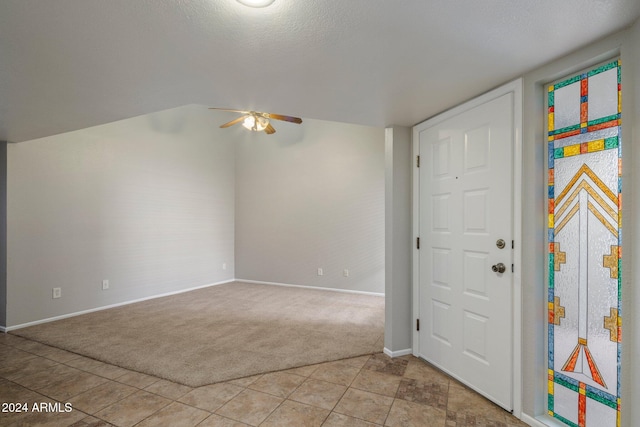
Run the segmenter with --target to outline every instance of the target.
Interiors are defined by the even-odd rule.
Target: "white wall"
[[[618,55],[622,57],[623,89],[623,240],[624,244],[623,265],[623,303],[622,426],[637,426],[640,419],[640,407],[635,403],[640,402],[640,367],[636,361],[640,352],[640,317],[637,310],[640,305],[640,291],[639,280],[640,252],[637,247],[640,237],[640,227],[636,225],[640,217],[640,197],[635,196],[640,185],[640,149],[634,146],[640,141],[640,120],[637,107],[640,103],[640,22],[636,22],[632,29],[620,32],[528,73],[524,77],[523,94],[524,102],[522,211],[523,237],[522,247],[523,270],[522,274],[523,290],[523,413],[528,421],[535,423],[534,417],[546,414],[547,405],[546,356],[545,348],[546,330],[545,270],[547,253],[545,246],[546,209],[545,200],[545,177],[544,92],[545,84],[552,81]]]
[[[221,117],[200,106],[191,105],[82,130],[7,146],[7,247],[7,299],[6,326],[10,328],[42,320],[238,278],[380,293],[384,293],[384,129],[308,120],[301,126],[278,122],[276,135],[250,133],[239,127],[220,130]],[[62,288],[62,299],[52,299],[52,288]],[[101,290],[103,279],[109,279],[110,290]],[[317,276],[317,267],[324,268],[324,276]],[[343,269],[349,269],[349,277],[344,277]]]
[[[622,404],[623,425],[631,426],[640,423],[640,383],[640,366],[637,361],[640,354],[640,254],[640,197],[637,193],[640,189],[640,149],[637,145],[640,141],[640,50],[640,19],[634,25],[622,49],[623,65],[623,96],[627,96],[623,101],[623,150],[627,151],[624,160],[630,165],[623,170],[623,229],[629,229],[623,236],[624,242],[623,265],[623,307],[622,311],[623,323],[623,375],[622,392],[624,400]]]
[[[398,126],[385,128],[385,180],[385,202],[386,206],[385,217],[386,226],[385,235],[385,324],[384,347],[387,354],[391,355],[410,354],[412,346],[412,287],[413,257],[412,216],[412,173],[415,165],[412,153],[412,141],[411,128]]]
[[[187,106],[100,126],[8,146],[8,209],[7,327],[33,321],[232,279],[234,275],[234,148],[229,138],[231,134],[217,128],[210,111],[200,106]],[[62,287],[62,299],[52,299],[53,287]],[[103,279],[110,280],[110,289],[104,292],[101,288]]]
[[[236,277],[240,279],[383,293],[385,276],[384,224],[385,218],[384,129],[313,120],[305,120],[301,126],[275,122],[277,134],[245,133],[237,143],[236,162]],[[317,268],[323,268],[324,276],[318,276]],[[349,269],[349,277],[343,277],[343,269]]]
[[[7,143],[4,141],[0,141],[0,326],[6,326],[6,290],[7,286],[6,279],[6,267],[7,263],[6,252],[7,248],[6,235],[6,196],[7,184],[6,180],[7,176]]]

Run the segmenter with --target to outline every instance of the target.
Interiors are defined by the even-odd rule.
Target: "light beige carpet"
[[[122,367],[156,376],[194,387],[266,372],[379,352],[383,349],[384,297],[327,291],[234,282],[92,313],[13,331],[14,334]]]

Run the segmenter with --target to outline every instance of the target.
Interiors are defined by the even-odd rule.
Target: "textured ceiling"
[[[0,140],[17,142],[96,125],[187,104],[262,110],[311,118],[383,127],[391,124],[412,125],[447,108],[516,77],[526,71],[631,24],[640,14],[639,0],[327,0],[277,0],[269,8],[250,9],[234,0],[1,0],[0,5]]]

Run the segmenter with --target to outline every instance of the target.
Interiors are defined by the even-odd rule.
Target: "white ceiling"
[[[0,140],[17,142],[82,128],[188,104],[261,110],[310,118],[376,126],[411,125],[518,76],[531,69],[633,23],[640,14],[640,0],[278,0],[266,9],[250,9],[233,0],[0,0]]]

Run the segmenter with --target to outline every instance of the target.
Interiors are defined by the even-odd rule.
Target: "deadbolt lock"
[[[492,271],[495,272],[500,273],[504,273],[506,270],[506,268],[504,264],[503,263],[499,263],[497,264],[492,266]]]
[[[500,249],[502,249],[504,248],[506,244],[504,240],[502,239],[498,239],[496,242],[496,246]]]

